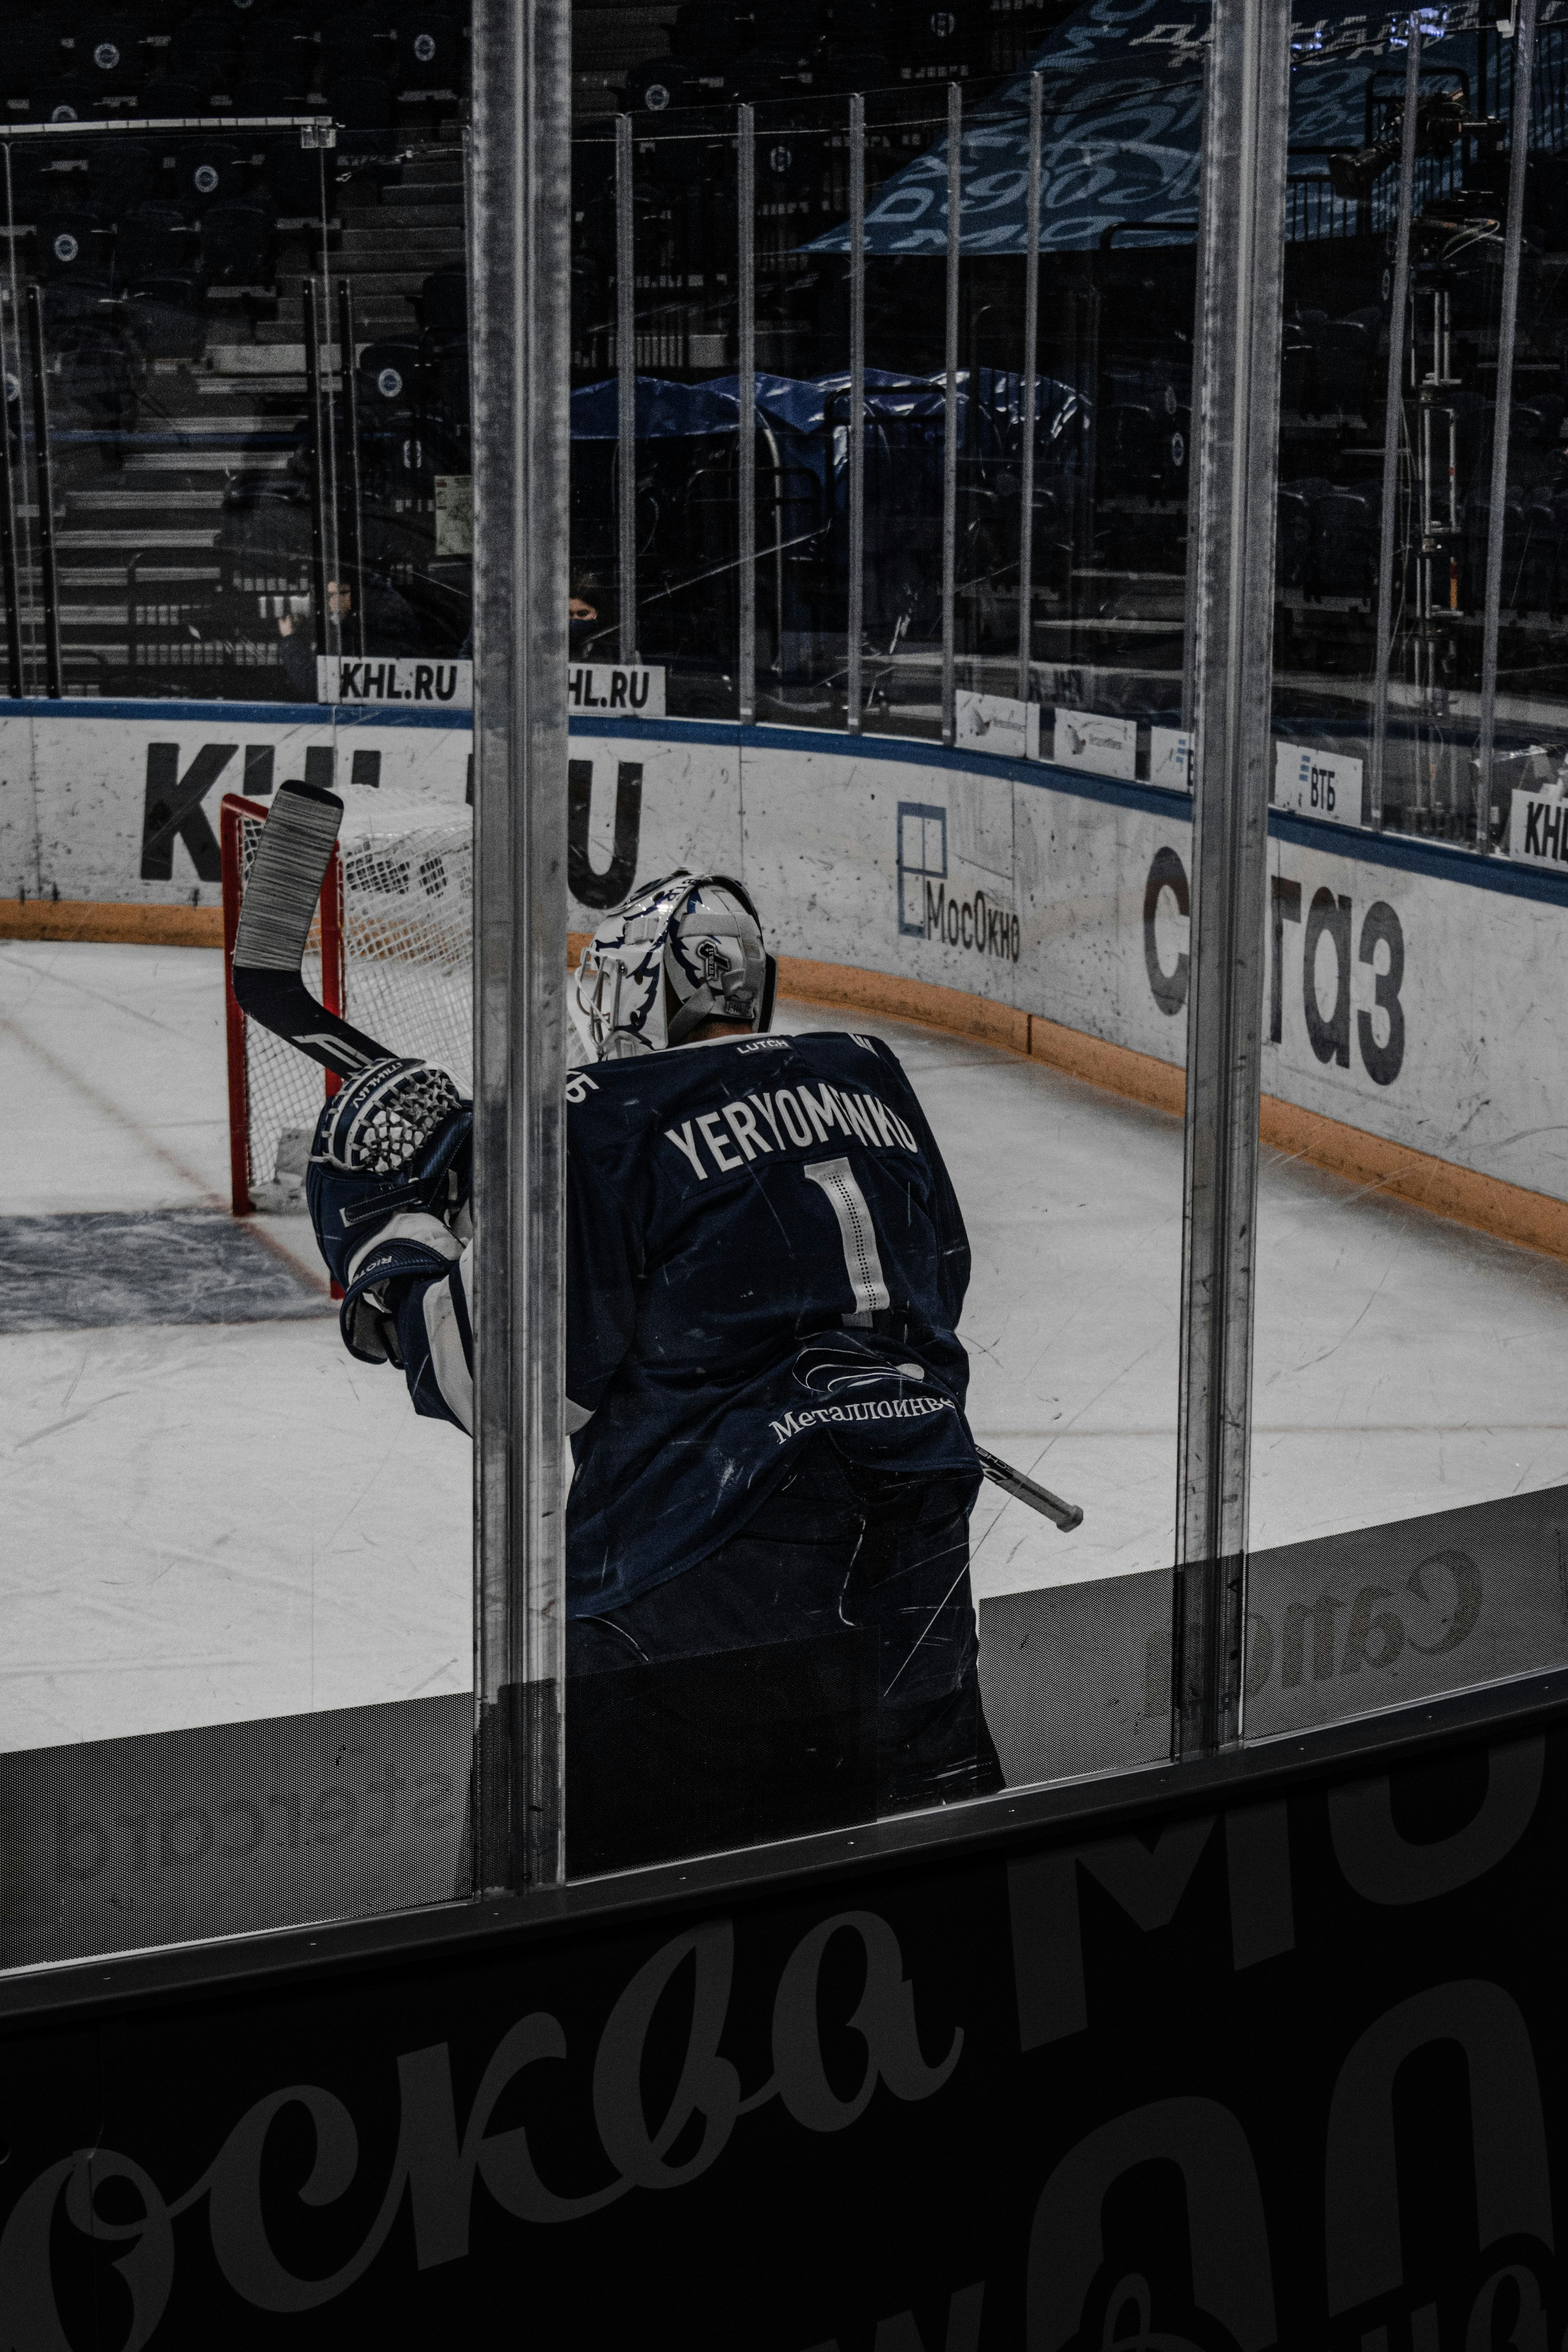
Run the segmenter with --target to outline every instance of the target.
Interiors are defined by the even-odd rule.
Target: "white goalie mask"
[[[757,1032],[770,1026],[777,964],[766,952],[755,907],[742,885],[727,877],[679,873],[639,887],[592,936],[583,952],[569,1003],[573,1022],[590,1062],[630,1057],[680,1044],[709,1018],[742,1022]]]

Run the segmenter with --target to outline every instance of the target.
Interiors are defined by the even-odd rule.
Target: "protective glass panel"
[[[1202,78],[1199,45],[1132,46],[1142,23],[1065,30],[977,9],[839,17],[805,60],[694,9],[580,121],[574,153],[572,684],[568,1360],[575,1473],[567,1513],[567,1857],[576,1876],[1167,1755],[1191,824],[1184,709],[1187,474]],[[963,242],[948,247],[950,91],[955,91]],[[1030,145],[1042,225],[1030,352]]]
[[[1568,1458],[1556,1406],[1568,1236],[1558,1108],[1562,1068],[1549,981],[1565,908],[1558,867],[1564,712],[1559,587],[1563,233],[1552,207],[1563,140],[1560,31],[1538,35],[1532,106],[1517,105],[1522,45],[1491,24],[1457,35],[1429,13],[1413,61],[1402,19],[1383,42],[1330,22],[1298,63],[1293,90],[1277,583],[1277,639],[1247,1719],[1257,1737],[1559,1661],[1563,1655],[1561,1502]],[[1415,70],[1408,213],[1400,203],[1409,73]]]
[[[651,696],[672,715],[730,716],[945,740],[1005,725],[1073,765],[1185,782],[1183,647],[1201,53],[1162,42],[1129,78],[1126,26],[1022,47],[1017,22],[952,16],[951,30],[836,37],[815,64],[791,70],[772,48],[737,60],[683,47],[632,68],[621,142],[605,116],[580,127],[574,144],[573,494],[574,709]],[[1030,67],[1041,68],[1042,268],[1032,357],[1023,283],[1029,202]],[[752,560],[743,556],[740,516],[742,311],[752,332]],[[957,131],[962,232],[957,270],[948,259],[949,157]],[[964,47],[966,63],[894,64],[886,44]],[[863,362],[860,483],[852,455],[857,335]],[[747,596],[754,607],[754,677],[738,676]],[[1038,718],[989,711],[974,696],[1039,703]],[[735,109],[724,95],[750,100],[750,166]],[[862,251],[852,250],[857,184],[865,215]],[[637,667],[632,679],[590,674],[616,660]],[[1137,110],[1153,105],[1158,141],[1143,139]],[[1111,160],[1086,177],[1085,150]]]
[[[0,349],[5,382],[0,794],[0,1372],[12,1442],[5,1479],[7,1640],[0,1674],[0,1813],[8,1856],[0,1967],[448,1898],[466,1885],[471,1667],[470,1458],[458,1431],[420,1426],[380,1322],[348,1354],[305,1197],[307,1158],[332,1090],[318,1027],[436,1064],[472,1089],[468,410],[460,97],[466,34],[452,11],[183,15],[148,7],[95,24],[36,16],[10,27],[0,139],[7,249],[0,257]],[[296,911],[296,1004],[228,984],[270,818],[294,783],[342,817]]]

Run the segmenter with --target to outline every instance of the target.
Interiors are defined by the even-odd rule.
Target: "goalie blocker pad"
[[[416,1410],[422,1416],[444,1420],[471,1435],[473,1424],[473,1342],[469,1289],[475,1245],[469,1241],[456,1262],[443,1268],[438,1277],[404,1284],[400,1292],[396,1312],[398,1339],[409,1392]]]
[[[363,1244],[353,1261],[340,1310],[340,1329],[348,1352],[370,1364],[389,1361],[401,1370],[409,1367],[400,1325],[410,1286],[429,1284],[446,1274],[463,1248],[441,1221],[424,1211],[395,1217],[372,1242]]]

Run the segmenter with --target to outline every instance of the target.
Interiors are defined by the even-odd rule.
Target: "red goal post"
[[[467,806],[382,807],[357,803],[334,849],[301,970],[306,985],[328,1008],[407,1055],[446,1069],[463,1095],[472,1092],[472,822]],[[300,1210],[305,1155],[323,1100],[339,1083],[283,1041],[247,1017],[235,1001],[229,977],[243,893],[268,806],[232,793],[221,803],[226,1006],[232,1200],[235,1214]]]

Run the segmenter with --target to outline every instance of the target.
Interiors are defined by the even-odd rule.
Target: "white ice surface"
[[[416,1419],[396,1377],[350,1360],[321,1321],[0,1335],[0,1747],[17,1748],[460,1689],[469,1681],[470,1451],[454,1431]],[[996,1050],[878,1019],[914,1079],[951,1168],[972,1237],[974,1276],[962,1329],[973,1360],[972,1416],[979,1441],[1086,1507],[1084,1526],[1069,1538],[986,1486],[973,1528],[979,1593],[1169,1564],[1173,1515],[1182,1146],[1179,1124]],[[1253,1541],[1275,1543],[1568,1481],[1568,1269],[1268,1155],[1261,1194]],[[205,951],[0,943],[0,1214],[222,1204],[228,1182],[220,958]],[[302,1219],[256,1221],[320,1281]],[[781,1027],[844,1027],[848,1017],[792,1003]]]
[[[470,1682],[470,1449],[456,1431],[416,1418],[400,1379],[347,1357],[326,1314],[316,1321],[0,1334],[0,1748],[16,1748],[466,1688]],[[228,1171],[221,958],[216,951],[0,942],[0,1214],[226,1205]],[[322,1294],[326,1281],[304,1218],[253,1221]]]
[[[0,1214],[149,1208],[227,1202],[228,1168],[221,956],[217,951],[94,945],[0,942],[0,1099],[8,1107],[0,1129]]]

